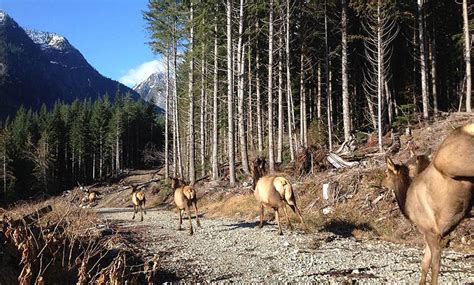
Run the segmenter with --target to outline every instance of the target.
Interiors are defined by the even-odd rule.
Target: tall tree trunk
[[[291,107],[292,92],[291,91],[291,81],[290,58],[290,0],[286,0],[286,14],[285,21],[286,26],[285,31],[286,37],[285,41],[286,63],[286,78],[287,96],[288,130],[288,134],[290,153],[291,161],[295,161],[295,149],[293,145],[293,132],[292,119],[291,115],[294,110]]]
[[[103,163],[104,159],[103,148],[103,136],[101,132],[100,137],[100,144],[99,149],[100,153],[99,164],[99,178],[101,179],[103,176]]]
[[[200,119],[200,157],[201,177],[205,176],[205,154],[206,142],[205,129],[206,107],[207,97],[205,81],[206,73],[206,67],[205,46],[204,43],[202,48],[201,71],[201,103],[200,110],[201,108]]]
[[[239,35],[237,51],[238,79],[238,123],[239,141],[241,157],[242,167],[245,174],[249,174],[248,157],[247,148],[247,144],[245,131],[244,108],[244,86],[245,52],[245,48],[242,42],[243,42],[244,8],[244,0],[240,0],[239,13]]]
[[[470,58],[471,58],[470,54],[471,48],[469,28],[468,9],[467,0],[463,0],[463,21],[464,43],[464,48],[465,46],[464,56],[466,68],[466,112],[472,112],[471,105],[471,97],[472,89],[471,91],[472,86],[471,79],[471,65]]]
[[[317,78],[317,115],[318,125],[318,129],[319,133],[321,131],[320,127],[322,118],[322,112],[321,108],[322,108],[321,102],[322,96],[322,84],[321,69],[321,65],[322,64],[318,63]]]
[[[215,19],[214,32],[215,32],[214,39],[214,60],[213,83],[213,125],[212,146],[212,179],[217,182],[218,178],[218,39],[217,34],[218,36],[217,16]]]
[[[346,0],[342,0],[342,16],[341,23],[342,37],[341,41],[342,49],[341,65],[342,87],[342,92],[343,114],[344,136],[344,140],[347,141],[350,139],[351,127],[350,114],[348,80],[348,69],[347,46],[347,4]]]
[[[435,38],[434,29],[433,31],[432,38],[429,45],[429,58],[431,65],[431,80],[432,86],[431,84],[432,90],[433,102],[434,116],[438,116],[438,107],[437,94],[436,69],[436,65],[435,48],[436,50],[435,42]]]
[[[279,37],[278,61],[278,127],[277,150],[277,163],[282,163],[283,136],[284,127],[283,120],[283,79],[282,56],[282,52],[283,40],[282,29],[281,29]]]
[[[175,107],[174,114],[174,119],[175,125],[174,132],[176,135],[176,155],[177,173],[181,179],[183,176],[183,168],[181,150],[181,142],[180,133],[179,120],[180,122],[179,113],[178,99],[177,86],[177,72],[178,68],[177,63],[177,48],[176,25],[177,24],[175,21],[174,26],[173,41],[174,45],[173,50],[173,62],[174,72],[173,81],[173,85],[174,109]]]
[[[429,118],[429,102],[427,84],[427,69],[426,65],[425,44],[424,18],[423,13],[423,4],[424,0],[418,0],[418,14],[419,36],[420,62],[421,81],[422,93],[423,117],[425,120]]]
[[[235,164],[234,141],[234,129],[233,106],[233,60],[232,37],[232,0],[227,0],[227,62],[227,80],[228,86],[227,90],[228,108],[228,148],[229,170],[229,178],[230,186],[233,187],[235,186]]]
[[[377,23],[378,21],[377,30],[377,67],[378,69],[377,74],[378,78],[377,83],[378,81],[377,92],[377,108],[378,114],[377,113],[378,136],[378,141],[379,151],[381,152],[383,151],[382,138],[382,101],[383,91],[382,60],[382,45],[381,47],[382,39],[381,19],[380,10],[380,0],[379,0],[377,8]]]
[[[306,101],[305,90],[305,86],[304,81],[305,83],[304,66],[304,57],[303,46],[301,47],[300,62],[300,145],[304,147],[306,147],[305,138],[305,133],[306,113]]]
[[[274,0],[270,0],[269,14],[269,33],[268,37],[269,41],[268,50],[268,88],[267,86],[268,92],[268,138],[269,168],[270,172],[274,171],[274,153],[273,130],[273,18]]]
[[[259,70],[260,72],[260,62],[258,44],[257,42],[256,57],[256,72],[255,76],[256,78],[256,105],[257,111],[256,109],[257,115],[257,132],[258,150],[259,154],[262,154],[263,150],[263,128],[261,104],[262,104],[261,99],[260,77]],[[259,30],[259,25],[257,19],[257,30]]]
[[[253,103],[252,96],[253,98],[252,89],[252,76],[251,55],[251,50],[249,45],[248,58],[248,126],[249,128],[247,134],[248,132],[248,140],[250,144],[251,149],[255,151],[254,129],[254,125],[253,118],[254,120],[253,111]]]
[[[120,141],[119,126],[119,122],[117,119],[116,134],[116,159],[115,166],[116,174],[118,175],[120,172]]]
[[[332,97],[331,93],[332,93],[330,86],[331,86],[330,65],[329,53],[328,38],[328,32],[327,9],[327,1],[325,1],[325,9],[324,13],[325,21],[324,19],[325,31],[325,46],[326,58],[325,56],[326,64],[326,77],[327,111],[327,118],[328,136],[328,140],[329,150],[332,151],[332,115],[331,111],[332,107],[331,108],[332,102]]]
[[[194,121],[194,94],[193,90],[194,82],[194,58],[193,53],[194,47],[193,43],[194,39],[194,34],[193,11],[193,1],[191,1],[190,6],[190,21],[191,25],[190,29],[189,50],[191,56],[189,70],[188,90],[189,102],[189,164],[189,180],[192,186],[195,181],[195,144]]]
[[[168,179],[169,175],[169,106],[170,84],[170,61],[169,52],[170,50],[168,46],[166,53],[165,58],[166,56],[166,84],[165,105],[165,178]]]

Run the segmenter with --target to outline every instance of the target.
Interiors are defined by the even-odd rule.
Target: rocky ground
[[[188,232],[188,219],[183,219],[183,231],[177,231],[178,216],[174,211],[162,210],[149,210],[143,222],[131,220],[132,214],[130,209],[97,209],[108,226],[125,234],[129,234],[137,240],[137,249],[149,256],[159,255],[162,282],[184,281],[188,282],[237,281],[257,282],[320,281],[351,282],[356,281],[376,283],[385,282],[403,282],[413,283],[418,281],[420,264],[423,249],[376,240],[359,239],[344,231],[323,231],[306,234],[298,230],[291,232],[284,225],[284,236],[277,236],[274,222],[270,221],[260,230],[255,221],[249,221],[218,218],[209,219],[204,215],[201,219],[203,228],[197,228],[194,220],[195,234],[191,237]],[[445,282],[465,284],[474,282],[474,254],[457,252],[452,250],[443,250],[440,282]],[[339,225],[344,228],[352,225]]]

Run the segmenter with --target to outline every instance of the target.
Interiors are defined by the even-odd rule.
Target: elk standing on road
[[[172,182],[171,185],[174,191],[174,200],[178,210],[179,215],[179,219],[178,230],[181,230],[183,211],[184,213],[185,209],[188,214],[190,230],[190,235],[193,235],[193,228],[191,218],[191,212],[190,207],[193,206],[195,210],[196,220],[198,226],[201,227],[201,222],[200,224],[197,205],[197,198],[196,193],[192,186],[189,185],[180,179],[176,178],[171,178]]]
[[[296,204],[296,199],[290,182],[285,178],[281,176],[271,175],[265,175],[265,166],[266,162],[264,158],[257,157],[252,163],[253,177],[253,182],[254,194],[259,205],[260,209],[260,222],[259,227],[263,228],[264,206],[274,209],[276,218],[278,225],[278,234],[282,236],[282,230],[278,210],[283,207],[290,230],[294,230],[291,223],[287,212],[286,205],[287,205],[297,214],[305,228],[307,228]]]
[[[146,199],[145,194],[143,190],[138,190],[138,186],[134,185],[132,185],[132,191],[131,196],[134,209],[134,211],[132,219],[135,219],[136,212],[137,214],[139,209],[140,210],[141,216],[141,221],[143,221],[143,214],[146,214],[145,203],[146,203]]]
[[[440,268],[441,246],[441,239],[450,233],[471,210],[474,202],[474,124],[468,124],[451,132],[441,145],[433,160],[426,169],[411,180],[407,166],[394,164],[390,158],[386,158],[387,168],[382,185],[387,188],[394,190],[397,202],[404,216],[415,224],[424,237],[425,251],[421,266],[421,273],[420,284],[425,284],[428,271],[431,266],[431,283],[436,285]]]

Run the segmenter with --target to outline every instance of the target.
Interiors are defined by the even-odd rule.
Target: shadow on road
[[[231,223],[233,224],[229,224],[223,225],[227,228],[223,231],[231,231],[240,228],[258,228],[259,222],[257,221],[253,222],[249,222],[241,221],[242,222]],[[264,226],[267,225],[271,225],[264,221]]]
[[[373,230],[373,229],[369,224],[365,223],[357,224],[342,220],[335,220],[337,221],[332,221],[324,226],[323,230],[329,232],[331,232],[335,234],[345,238],[354,236],[353,233],[354,230],[369,231]]]

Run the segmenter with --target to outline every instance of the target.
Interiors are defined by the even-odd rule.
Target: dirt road
[[[411,283],[418,281],[422,249],[375,240],[356,239],[350,235],[321,232],[306,234],[300,231],[290,232],[284,225],[284,236],[276,236],[276,228],[273,222],[269,222],[261,229],[256,228],[256,220],[251,222],[238,220],[201,218],[203,228],[197,228],[194,220],[195,232],[194,236],[189,236],[187,218],[183,222],[184,230],[176,231],[178,216],[174,211],[156,210],[149,210],[143,222],[131,220],[132,214],[130,209],[98,209],[102,217],[115,228],[127,234],[134,235],[141,241],[136,247],[146,255],[159,255],[163,281],[183,281],[198,282],[221,281],[279,282],[292,281],[339,281],[387,282],[404,281]],[[440,282],[470,283],[474,282],[474,254],[459,253],[451,250],[443,250]]]

